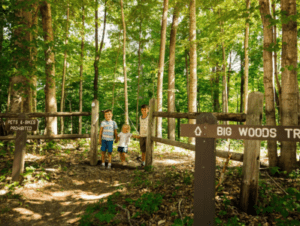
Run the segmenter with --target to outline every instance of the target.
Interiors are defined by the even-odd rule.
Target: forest
[[[118,166],[119,156],[114,143],[113,160],[113,171],[101,171],[99,164],[91,167],[89,160],[90,134],[92,130],[90,113],[93,101],[99,101],[99,125],[104,119],[104,111],[110,108],[120,133],[123,124],[130,124],[132,134],[138,134],[142,105],[148,105],[152,98],[156,99],[155,112],[188,113],[212,112],[227,115],[234,113],[247,116],[248,94],[259,91],[264,97],[261,124],[268,126],[299,126],[300,104],[298,58],[298,10],[300,6],[300,0],[136,0],[26,0],[0,0],[0,136],[14,133],[5,131],[4,126],[8,114],[23,113],[54,113],[51,117],[38,117],[38,130],[27,134],[34,135],[57,135],[78,134],[87,138],[67,139],[27,139],[24,171],[19,182],[13,182],[11,178],[15,147],[15,140],[0,140],[0,225],[149,225],[193,225],[193,216],[195,152],[155,142],[153,167],[142,169],[136,167],[141,161],[139,139],[131,139],[127,158],[128,166]],[[242,179],[242,163],[226,157],[216,159],[216,210],[215,225],[300,225],[300,149],[299,142],[267,140],[261,142],[261,161],[266,160],[268,167],[259,171],[258,201],[255,213],[243,212],[239,207],[239,185]],[[195,139],[180,136],[180,124],[196,124],[196,119],[156,117],[155,137],[195,145]],[[218,139],[215,146],[219,149],[243,153],[245,144],[243,140]],[[224,125],[245,125],[246,123],[236,120],[219,122]],[[74,113],[66,117],[53,115],[62,112]],[[86,112],[84,116],[75,115]],[[100,162],[100,145],[98,156]]]

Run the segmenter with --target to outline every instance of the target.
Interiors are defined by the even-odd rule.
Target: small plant
[[[193,225],[194,220],[189,217],[186,216],[183,220],[179,219],[175,219],[174,224],[171,225],[173,226],[180,226],[184,225],[191,226]]]

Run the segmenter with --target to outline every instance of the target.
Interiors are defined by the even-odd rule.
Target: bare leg
[[[142,160],[144,163],[146,154],[145,152],[142,152]]]
[[[106,152],[101,151],[102,153],[101,152],[102,156],[102,163],[105,163],[105,154]]]
[[[111,155],[112,157],[111,153],[108,153],[108,159],[109,157],[108,162],[111,163]]]

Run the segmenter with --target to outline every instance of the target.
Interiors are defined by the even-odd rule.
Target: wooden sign
[[[250,140],[268,140],[291,141],[300,141],[300,127],[286,126],[261,126],[227,125],[220,125],[198,124],[194,125],[188,124],[181,124],[181,135],[186,137],[219,138],[239,139]]]
[[[6,129],[12,131],[36,131],[38,127],[38,120],[36,119],[8,119],[5,123]]]

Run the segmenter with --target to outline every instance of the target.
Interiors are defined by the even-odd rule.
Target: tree
[[[179,5],[180,4],[176,3],[173,14],[173,19],[170,38],[170,54],[169,59],[168,80],[168,112],[175,112],[175,56],[176,36],[178,23],[179,11]],[[175,140],[175,118],[168,118],[168,135],[169,139],[174,140]]]
[[[168,0],[164,0],[163,9],[162,19],[161,28],[161,37],[160,46],[159,61],[158,70],[157,89],[157,111],[162,111],[162,103],[163,97],[162,93],[163,87],[163,83],[164,63],[165,52],[166,34],[167,21],[168,7]],[[162,136],[162,119],[161,117],[157,117],[157,137],[161,138]]]
[[[81,54],[80,71],[80,80],[79,97],[79,112],[82,112],[82,101],[83,101],[82,97],[83,87],[83,65],[84,47],[84,39],[85,31],[84,33],[85,23],[84,7],[84,3],[82,0],[82,21],[81,38]],[[79,116],[79,134],[82,134],[82,116]]]
[[[189,52],[190,60],[190,69],[189,90],[189,102],[188,104],[189,108],[189,112],[196,112],[197,110],[197,59],[196,38],[196,0],[190,0],[190,23],[189,30],[190,50],[190,54]],[[195,124],[196,120],[192,119],[189,119],[189,124]],[[195,138],[189,138],[189,142],[191,143],[195,143]]]
[[[244,110],[246,114],[247,112],[248,94],[248,83],[249,65],[248,49],[249,47],[249,24],[248,19],[249,21],[249,16],[246,19],[245,35],[244,48],[245,59],[244,70]],[[245,0],[246,2],[246,8],[248,11],[250,8],[250,0]],[[249,11],[248,12],[249,15]]]
[[[142,18],[140,21],[139,30],[139,38],[138,55],[138,78],[137,91],[137,95],[136,112],[136,128],[138,128],[138,124],[139,102],[139,98],[140,84],[140,80],[141,64],[141,57],[142,41],[142,20],[143,22]]]
[[[273,76],[273,68],[272,53],[269,49],[273,42],[273,28],[270,24],[271,13],[270,8],[270,4],[269,0],[259,0],[260,7],[260,11],[263,25],[263,32],[264,36],[263,40],[264,44],[263,55],[264,80],[265,97],[266,125],[271,126],[276,126],[275,111],[274,92],[273,81],[274,83]],[[268,145],[269,167],[273,167],[277,166],[277,145],[276,141],[267,140]]]
[[[129,124],[128,117],[128,104],[127,87],[127,82],[126,65],[126,27],[124,15],[123,8],[123,0],[120,0],[121,8],[122,19],[123,31],[123,66],[124,82],[124,86],[125,104],[125,123],[128,124]]]
[[[281,67],[283,71],[281,77],[282,83],[282,126],[298,126],[298,92],[297,69],[297,24],[296,17],[297,13],[296,4],[296,0],[281,0],[282,22],[282,46]],[[286,142],[282,142],[281,153],[279,160],[279,166],[282,171],[287,171],[288,174],[294,169],[296,161],[296,142],[288,142],[284,141]]]
[[[69,5],[68,3],[66,14],[66,31],[65,36],[66,34],[65,41],[64,59],[63,68],[62,82],[61,89],[61,96],[60,111],[63,112],[64,112],[65,102],[65,83],[67,64],[67,48],[68,42],[69,24]],[[64,134],[64,122],[63,117],[60,118],[61,122],[61,125],[60,130],[61,134]]]
[[[42,17],[42,21],[44,36],[44,41],[46,46],[45,51],[45,61],[46,65],[45,70],[46,77],[45,96],[45,112],[57,112],[56,92],[55,83],[55,62],[53,48],[53,34],[52,25],[51,6],[46,0],[41,3],[40,9]],[[53,134],[57,134],[57,117],[46,117],[46,134],[48,135]]]

